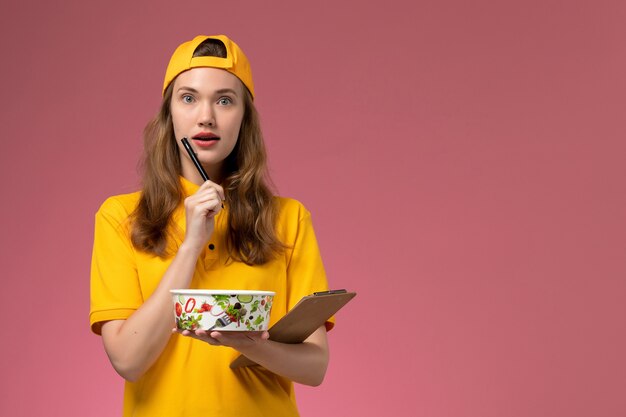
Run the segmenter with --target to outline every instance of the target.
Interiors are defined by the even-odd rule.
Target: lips
[[[202,132],[193,136],[192,139],[200,141],[213,141],[220,140],[220,137],[210,132]]]
[[[216,144],[220,139],[220,137],[210,132],[202,132],[193,136],[192,139],[195,145],[199,148],[207,148],[211,147]]]

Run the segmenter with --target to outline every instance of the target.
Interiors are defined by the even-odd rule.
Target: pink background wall
[[[625,213],[626,3],[619,1],[500,0],[253,2],[159,1],[97,2],[4,1],[0,18],[2,63],[1,242],[4,329],[0,349],[1,389],[0,416],[114,416],[121,408],[122,382],[110,366],[99,339],[88,331],[88,280],[94,211],[108,195],[135,190],[141,129],[158,107],[163,71],[174,46],[198,33],[228,33],[243,47],[252,61],[274,180],[281,194],[298,198],[311,209],[332,286],[358,291],[358,297],[338,315],[338,327],[330,335],[333,362],[321,388],[298,388],[302,416],[516,416],[626,416],[626,224]]]

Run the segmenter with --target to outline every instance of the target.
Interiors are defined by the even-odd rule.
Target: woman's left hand
[[[281,375],[295,382],[313,386],[317,386],[323,381],[328,363],[328,347],[326,329],[323,324],[302,343],[281,343],[270,340],[268,331],[260,332],[227,332],[198,330],[194,331],[173,329],[173,332],[203,341],[215,346],[227,346],[235,349],[253,361],[274,373]]]
[[[208,332],[204,330],[197,330],[193,331],[187,330],[181,330],[174,328],[173,332],[189,337],[206,342],[214,346],[225,346],[233,348],[237,350],[252,346],[257,343],[269,339],[269,333],[266,331],[262,331],[254,332],[250,331],[236,332],[238,331],[228,332],[212,331]]]

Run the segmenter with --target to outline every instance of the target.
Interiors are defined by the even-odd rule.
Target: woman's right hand
[[[170,290],[176,288],[188,288],[193,277],[197,259],[203,248],[211,237],[214,229],[214,218],[221,209],[225,191],[218,184],[208,181],[201,185],[196,193],[186,198],[184,202],[186,217],[186,231],[184,240],[177,253],[152,295],[132,314],[125,320],[112,320],[102,325],[102,335],[105,349],[113,366],[120,375],[130,381],[135,381],[143,375],[162,353],[171,336],[171,328],[175,325]]]
[[[186,214],[186,231],[185,238],[183,243],[191,246],[197,249],[201,249],[210,239],[214,229],[214,218],[222,208],[222,202],[225,200],[223,187],[209,180],[203,183],[196,193],[186,198],[184,203]]]

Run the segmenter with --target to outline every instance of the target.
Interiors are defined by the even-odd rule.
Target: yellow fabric
[[[292,382],[258,366],[231,370],[228,365],[238,354],[233,348],[216,347],[200,341],[174,334],[156,363],[135,383],[126,382],[124,398],[124,416],[145,417],[244,416],[298,416]],[[327,282],[309,212],[296,200],[277,197],[280,205],[280,213],[277,227],[280,238],[291,247],[284,255],[265,265],[251,267],[239,262],[227,262],[227,254],[224,250],[224,224],[226,207],[217,217],[214,234],[197,263],[190,288],[269,290],[276,292],[271,313],[271,325],[281,318],[304,296],[314,292],[327,290]],[[91,301],[90,322],[92,331],[99,334],[102,323],[109,320],[128,318],[153,292],[172,259],[161,259],[135,250],[129,240],[128,216],[136,206],[139,193],[111,197],[104,202],[96,215],[95,232],[91,278]],[[173,216],[181,232],[185,227],[184,208],[180,206]],[[184,189],[189,196],[199,187],[181,178]],[[209,243],[214,245],[214,251],[208,248]],[[332,321],[328,321],[327,328],[332,328]]]
[[[170,59],[164,80],[163,89],[163,95],[171,82],[181,73],[190,69],[200,67],[211,67],[223,69],[235,75],[240,79],[250,92],[254,99],[254,86],[250,64],[246,56],[237,44],[224,35],[206,36],[197,36],[193,39],[178,46]],[[196,48],[208,38],[220,40],[226,48],[227,54],[227,58],[215,57],[193,57]]]

